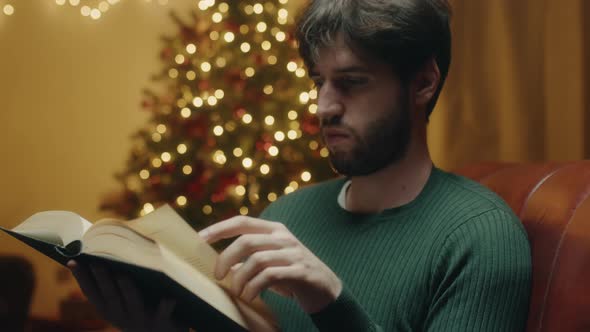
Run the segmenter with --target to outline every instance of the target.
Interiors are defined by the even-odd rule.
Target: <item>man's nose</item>
[[[344,106],[337,92],[326,84],[327,85],[322,86],[318,95],[318,109],[317,114],[320,119],[325,119],[327,120],[338,116],[342,116],[344,112]]]

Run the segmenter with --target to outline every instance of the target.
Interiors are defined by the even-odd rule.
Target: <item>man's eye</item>
[[[314,80],[313,83],[314,88],[316,89],[320,89],[324,82],[320,80]]]
[[[338,81],[337,82],[337,86],[342,89],[344,90],[348,90],[354,88],[359,87],[367,83],[367,80],[363,78],[344,78]]]
[[[343,79],[344,84],[352,86],[355,86],[364,84],[368,81],[366,79],[362,78],[345,78],[347,79]]]

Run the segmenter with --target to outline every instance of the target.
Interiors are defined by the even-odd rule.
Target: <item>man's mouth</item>
[[[324,128],[322,129],[323,137],[325,142],[328,146],[332,146],[337,144],[341,144],[345,143],[350,140],[351,136],[349,132],[345,130],[336,128]]]

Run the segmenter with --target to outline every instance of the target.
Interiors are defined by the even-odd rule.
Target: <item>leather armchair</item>
[[[590,161],[578,161],[566,163],[523,164],[490,162],[471,165],[457,170],[457,173],[480,182],[504,198],[524,224],[528,234],[532,252],[533,276],[532,292],[526,332],[557,331],[563,332],[590,331]]]

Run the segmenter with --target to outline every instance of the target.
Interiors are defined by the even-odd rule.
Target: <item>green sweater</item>
[[[531,265],[529,244],[524,228],[508,206],[498,197],[486,188],[465,178],[434,168],[424,188],[417,198],[409,204],[370,215],[349,213],[338,204],[337,197],[347,179],[337,179],[303,189],[283,197],[271,205],[262,213],[261,218],[284,223],[293,234],[335,272],[343,282],[344,290],[337,300],[319,313],[308,315],[291,300],[267,291],[263,293],[263,298],[275,312],[283,331],[303,332],[312,331],[504,331],[524,331],[527,316],[531,283]]]

